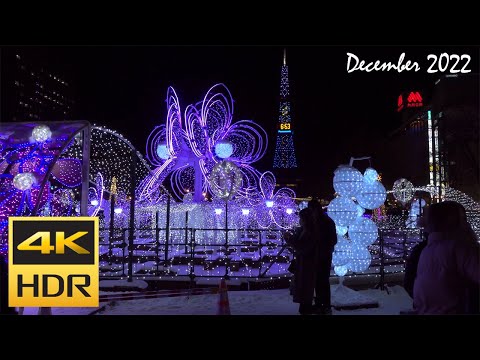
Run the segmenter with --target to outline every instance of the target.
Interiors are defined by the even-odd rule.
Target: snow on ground
[[[148,287],[148,283],[142,280],[133,279],[132,282],[128,282],[128,280],[101,280],[98,287],[103,288],[124,287],[132,287],[141,289],[145,289]]]
[[[96,315],[215,315],[217,311],[218,295],[194,295],[190,297],[185,296],[123,301],[118,301],[113,305],[107,305],[106,310]],[[298,315],[298,304],[293,303],[288,289],[281,289],[277,290],[239,291],[229,291],[228,295],[231,315]],[[358,291],[357,296],[352,296],[352,302],[358,301],[360,294],[367,298],[375,300],[379,303],[379,308],[374,308],[351,310],[333,310],[333,315],[399,315],[400,311],[410,309],[412,304],[412,300],[401,286],[389,287],[389,292],[373,289]],[[86,315],[92,312],[96,308],[52,308],[53,315]],[[336,294],[343,293],[342,303],[345,304],[344,291],[336,291],[339,285],[332,285],[332,303],[336,303]],[[39,308],[25,308],[25,315],[36,315]]]

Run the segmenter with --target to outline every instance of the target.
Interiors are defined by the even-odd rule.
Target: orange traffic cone
[[[224,278],[222,278],[220,283],[219,290],[219,297],[218,302],[217,315],[231,315],[230,310],[226,283]]]
[[[52,315],[52,311],[51,307],[39,307],[37,315]]]

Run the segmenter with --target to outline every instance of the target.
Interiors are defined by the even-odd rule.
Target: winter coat
[[[288,241],[288,243],[292,245],[295,250],[296,258],[296,270],[294,274],[294,280],[293,301],[296,303],[304,303],[311,304],[313,300],[314,289],[315,287],[316,271],[318,259],[318,248],[316,245],[316,238],[314,232],[307,232],[300,228],[296,230],[296,231]]]
[[[333,251],[337,241],[336,226],[333,220],[325,213],[320,213],[322,214],[317,214],[316,220],[318,228],[317,229],[319,240],[318,238],[319,250],[319,255],[321,259],[331,260]]]
[[[418,314],[467,314],[468,294],[467,289],[470,282],[478,285],[480,281],[480,265],[479,261],[480,255],[479,247],[475,244],[465,240],[465,233],[459,232],[431,232],[429,236],[427,245],[422,252],[419,260],[416,279],[414,285],[414,303]]]
[[[414,295],[413,294],[414,285],[417,274],[418,263],[420,258],[421,253],[427,244],[427,240],[423,240],[414,246],[409,257],[406,262],[405,266],[404,281],[404,287],[407,292],[413,300]]]

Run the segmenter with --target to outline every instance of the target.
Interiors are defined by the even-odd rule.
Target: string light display
[[[336,225],[336,233],[341,236],[344,236],[348,231],[348,226],[342,226]]]
[[[368,246],[376,242],[378,235],[378,227],[373,221],[363,216],[366,209],[374,210],[383,205],[386,198],[386,190],[379,181],[379,176],[376,170],[368,167],[363,174],[351,165],[341,165],[335,170],[333,182],[336,193],[341,195],[331,201],[327,209],[327,213],[335,221],[338,240],[334,250],[332,262],[335,273],[339,276],[344,276],[348,270],[357,273],[366,271],[370,266],[372,259]]]
[[[335,192],[345,197],[349,197],[356,196],[360,190],[364,182],[364,178],[359,170],[358,170],[352,166],[346,165],[340,165],[334,172],[333,185]]]
[[[168,146],[165,142],[163,142],[158,144],[156,149],[156,153],[160,159],[166,160],[167,159],[170,157],[170,152]]]
[[[467,220],[480,241],[480,204],[468,195],[460,191],[450,187],[446,187],[444,190],[444,200],[447,201],[448,200],[457,202],[464,206],[467,216]]]
[[[396,199],[404,204],[408,202],[413,198],[414,192],[414,188],[413,184],[409,181],[406,179],[402,178],[396,180],[393,185],[393,195]]]
[[[363,176],[364,176],[364,181],[367,183],[371,184],[378,180],[379,180],[379,175],[375,169],[369,167],[369,168],[366,169]]]
[[[29,173],[19,173],[14,176],[13,181],[13,185],[19,190],[23,191],[31,189],[32,185],[36,183],[36,179],[34,175],[33,174],[28,172]]]
[[[32,132],[32,140],[36,142],[44,142],[50,139],[52,135],[52,133],[50,129],[47,125],[38,125],[36,126],[35,126]]]
[[[99,172],[102,175],[105,188],[110,188],[113,176],[117,178],[117,186],[120,192],[126,193],[130,193],[130,180],[131,172],[130,168],[132,151],[136,154],[137,158],[136,175],[136,185],[138,186],[141,180],[150,172],[150,168],[143,157],[140,152],[136,151],[130,141],[114,130],[99,126],[93,126],[91,130],[90,149],[90,182],[95,184],[95,178]],[[76,139],[64,153],[63,157],[81,159],[81,148],[82,144],[80,139]]]
[[[357,206],[352,199],[343,196],[339,196],[332,200],[329,205],[327,209],[327,213],[334,221],[337,225],[342,226],[348,226],[352,224],[357,217]]]
[[[281,71],[280,96],[279,116],[277,137],[275,149],[273,167],[276,168],[283,168],[288,169],[297,167],[297,162],[293,138],[293,126],[291,116],[291,109],[290,98],[289,83],[288,66],[286,63],[286,56],[284,53],[284,62]]]
[[[373,244],[377,240],[378,236],[378,228],[376,224],[371,220],[360,215],[350,227],[349,225],[348,233],[350,238],[354,244],[357,243],[366,246]]]
[[[342,236],[337,236],[337,244],[335,245],[334,252],[332,256],[332,264],[335,266],[345,266],[349,263],[352,256],[352,244],[349,240]]]
[[[213,167],[212,171],[209,176],[209,182],[210,188],[215,196],[223,200],[228,200],[232,198],[238,191],[242,183],[242,175],[240,171],[236,165],[232,162],[228,161],[223,161],[218,163]]]
[[[384,186],[379,181],[375,181],[372,183],[363,182],[363,183],[356,197],[357,201],[361,207],[372,210],[377,208],[381,206],[385,202],[386,198],[386,190]]]
[[[348,267],[346,266],[334,266],[334,271],[336,275],[341,277],[347,274],[348,270]]]
[[[222,84],[217,84],[209,89],[202,101],[194,105],[187,106],[183,120],[179,101],[174,89],[170,87],[167,91],[167,118],[166,125],[157,126],[147,140],[147,157],[155,167],[154,171],[143,180],[139,188],[139,200],[149,202],[162,184],[169,176],[171,189],[177,198],[181,198],[188,190],[193,192],[195,201],[199,202],[203,201],[202,193],[211,190],[208,180],[209,176],[216,164],[227,158],[238,167],[242,174],[242,186],[238,189],[240,196],[245,196],[256,188],[260,173],[250,165],[264,156],[268,143],[268,138],[264,129],[251,120],[242,120],[232,124],[233,112],[233,100],[227,87]],[[163,150],[160,155],[156,151],[165,144],[168,150],[168,154]]]
[[[276,179],[272,172],[268,171],[262,174],[259,179],[260,191],[252,192],[246,197],[248,201],[255,210],[258,224],[261,228],[268,228],[273,225],[285,229],[290,228],[298,223],[298,215],[295,214],[292,209],[297,208],[293,199],[296,197],[295,192],[289,188],[281,188],[275,191]],[[288,211],[289,208],[293,211]]]
[[[221,140],[216,143],[215,148],[215,153],[219,158],[224,159],[225,159],[231,156],[234,152],[233,145],[230,141]]]
[[[353,272],[358,273],[362,272],[368,269],[371,263],[372,257],[368,249],[363,244],[353,243],[352,246],[352,253],[351,258],[348,264],[348,269]]]
[[[7,224],[8,216],[69,216],[76,201],[74,191],[79,195],[81,190],[81,183],[82,167],[79,161],[60,154],[67,146],[76,133],[81,138],[82,132],[87,126],[85,122],[60,122],[39,124],[31,123],[8,123],[0,125],[0,243],[6,244]]]

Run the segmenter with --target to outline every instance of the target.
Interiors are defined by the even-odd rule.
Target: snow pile
[[[99,283],[99,287],[104,289],[109,288],[132,288],[145,289],[148,287],[148,283],[142,280],[138,280],[136,279],[131,282],[129,282],[126,280],[101,280]]]
[[[345,286],[340,284],[341,285],[333,285],[331,288],[331,305],[337,309],[353,309],[365,307],[378,307],[379,305],[378,301],[372,297],[367,295],[363,292],[354,290]]]

